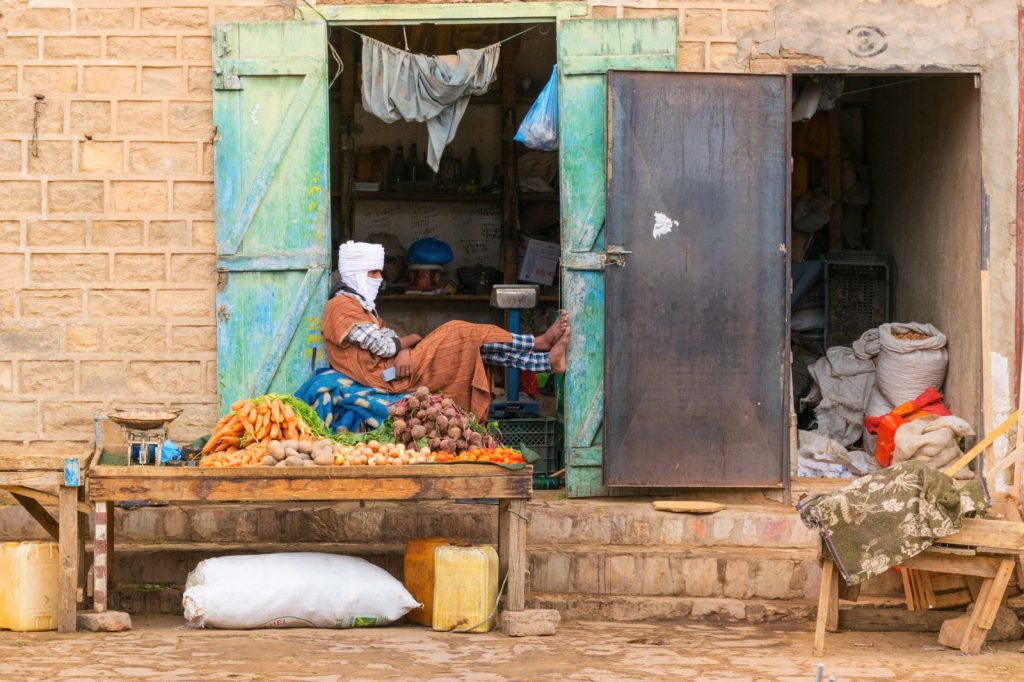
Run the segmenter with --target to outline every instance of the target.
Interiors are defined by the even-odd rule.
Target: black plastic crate
[[[517,449],[524,446],[537,453],[540,457],[533,465],[534,476],[547,476],[563,468],[563,452],[559,442],[559,421],[551,417],[522,418],[498,420],[498,427],[502,435],[503,444],[508,447]]]
[[[887,254],[868,251],[842,251],[829,253],[825,271],[826,289],[826,317],[825,340],[826,348],[851,344],[865,332],[889,321],[889,266]]]

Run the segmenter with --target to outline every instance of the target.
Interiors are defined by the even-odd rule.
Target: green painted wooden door
[[[216,135],[214,154],[216,242],[219,283],[216,301],[218,349],[218,394],[222,412],[238,397],[295,390],[307,377],[314,349],[320,345],[319,323],[326,296],[330,261],[326,31],[323,22],[264,22],[213,26],[214,80],[213,112]]]
[[[606,74],[608,70],[673,71],[676,67],[678,27],[676,19],[571,20],[560,23],[557,36],[559,76],[561,219],[563,265],[562,280],[563,297],[575,331],[566,376],[566,418],[567,488],[569,496],[580,497],[608,494],[602,483],[602,441],[604,350],[604,292],[603,267],[617,258],[605,244],[604,229],[606,178],[605,134]]]

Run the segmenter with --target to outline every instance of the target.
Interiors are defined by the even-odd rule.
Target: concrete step
[[[581,597],[577,595],[552,593],[530,593],[527,598],[527,607],[557,609],[565,620],[584,620],[634,622],[658,620],[683,619],[706,620],[724,622],[804,622],[813,620],[816,610],[816,602],[804,600],[779,601],[773,600],[744,600],[724,598],[634,596],[614,595]]]
[[[436,503],[338,503],[279,504],[275,505],[175,505],[116,511],[117,535],[127,541],[152,542],[403,542],[416,537],[447,535],[477,542],[492,541],[496,536],[496,507],[492,505]],[[695,546],[721,546],[816,549],[817,534],[803,526],[793,509],[779,505],[750,505],[727,509],[712,515],[678,514],[654,511],[649,501],[537,500],[530,503],[529,542],[534,545],[573,544]],[[42,532],[20,507],[0,507],[0,538],[32,539]]]

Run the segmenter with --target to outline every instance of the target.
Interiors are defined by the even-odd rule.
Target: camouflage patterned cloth
[[[859,478],[841,491],[804,498],[796,507],[805,525],[820,532],[846,582],[852,585],[882,573],[927,549],[941,538],[959,532],[963,517],[982,513],[991,504],[980,477],[959,487],[949,476],[918,461],[908,461]]]

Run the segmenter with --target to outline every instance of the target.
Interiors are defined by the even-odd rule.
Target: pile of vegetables
[[[494,447],[494,441],[485,428],[478,424],[473,414],[465,412],[450,399],[438,394],[432,394],[427,387],[420,387],[413,395],[390,406],[389,411],[392,417],[393,437],[395,441],[408,447],[425,445],[433,452],[461,453],[468,450]]]
[[[292,466],[370,466],[475,461],[509,464],[523,463],[522,454],[509,448],[495,448],[495,440],[473,415],[462,410],[450,399],[421,387],[414,394],[390,407],[391,417],[378,429],[362,434],[348,432],[332,433],[310,406],[294,396],[273,394],[237,401],[218,423],[204,448],[200,467]]]

